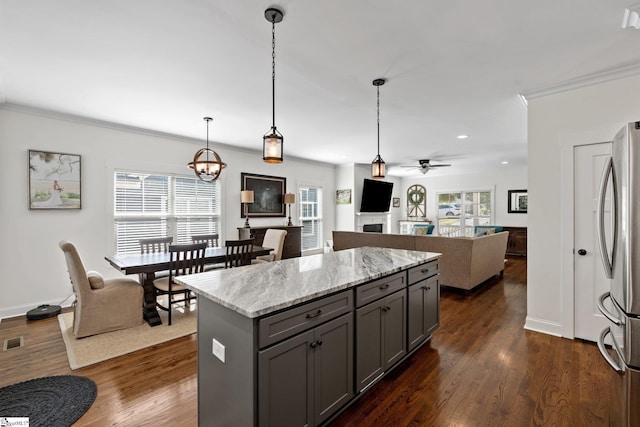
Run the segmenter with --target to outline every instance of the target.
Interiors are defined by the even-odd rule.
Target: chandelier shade
[[[222,161],[220,157],[216,152],[209,148],[209,122],[213,119],[210,117],[203,117],[207,124],[207,147],[197,151],[192,162],[188,162],[188,167],[194,170],[196,176],[203,181],[207,182],[211,182],[218,179],[223,169],[228,165]]]

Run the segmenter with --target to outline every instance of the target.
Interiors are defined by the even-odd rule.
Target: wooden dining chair
[[[207,243],[208,247],[218,247],[219,236],[218,232],[214,234],[198,235],[192,235],[191,238],[193,243],[203,243],[203,242]]]
[[[173,243],[173,237],[162,237],[158,238],[147,238],[139,239],[141,254],[152,253],[167,253],[169,250],[169,245]]]
[[[150,238],[145,238],[139,239],[140,251],[141,254],[158,253],[168,253],[169,249],[169,245],[173,243],[173,237],[169,236],[170,237]],[[159,271],[154,273],[155,278],[167,277],[170,273],[166,271]],[[140,284],[144,282],[143,274],[139,274],[139,278]]]
[[[227,240],[225,243],[226,250],[225,261],[225,268],[232,268],[251,264],[251,254],[253,247],[253,239],[244,239],[242,240]]]
[[[195,299],[195,295],[192,294],[190,290],[183,286],[176,283],[174,278],[185,275],[199,273],[203,272],[203,263],[206,243],[198,243],[194,244],[170,245],[169,250],[170,260],[168,277],[164,277],[154,280],[155,298],[166,295],[166,306],[156,301],[156,306],[161,309],[168,312],[168,324],[172,325],[172,305],[183,303],[187,307],[190,301]],[[177,299],[176,296],[182,296]]]

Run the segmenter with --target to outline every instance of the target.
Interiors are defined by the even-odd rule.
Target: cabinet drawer
[[[405,287],[406,285],[406,272],[401,272],[379,279],[375,280],[366,284],[358,286],[356,289],[356,306],[360,307],[392,293]]]
[[[272,344],[349,312],[353,310],[353,292],[349,290],[322,299],[269,316],[259,320],[259,348],[263,348]]]
[[[422,265],[414,267],[408,270],[408,277],[409,285],[420,281],[435,275],[438,273],[438,260],[432,261]]]

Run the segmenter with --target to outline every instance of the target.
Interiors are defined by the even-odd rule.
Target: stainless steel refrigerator
[[[598,308],[611,324],[600,333],[598,344],[601,353],[614,370],[621,376],[621,388],[615,392],[620,395],[620,403],[622,407],[622,426],[640,426],[640,122],[634,122],[626,125],[617,133],[613,141],[612,154],[606,161],[600,186],[597,215],[599,241],[605,273],[611,281],[610,290],[599,297]],[[604,213],[607,203],[611,203],[611,227],[605,229]],[[604,345],[608,335],[611,343],[612,352],[608,351]]]

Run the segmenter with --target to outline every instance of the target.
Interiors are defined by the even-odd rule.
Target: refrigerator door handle
[[[605,165],[600,184],[598,200],[597,219],[597,231],[601,257],[604,266],[606,278],[613,279],[613,268],[615,261],[615,256],[617,244],[617,214],[618,210],[617,183],[616,175],[612,155],[605,160]],[[604,213],[606,198],[606,193],[608,181],[611,175],[612,180],[614,211],[612,217],[614,225],[612,250],[610,259],[607,246],[606,239],[604,221]]]
[[[610,292],[606,292],[600,296],[597,300],[597,306],[599,310],[606,318],[617,326],[622,326],[622,321],[614,316],[604,305],[604,300],[611,297]]]
[[[600,352],[609,365],[619,374],[624,374],[624,367],[615,362],[611,356],[606,350],[604,340],[607,335],[611,333],[610,327],[606,327],[600,334],[597,343],[598,348]],[[612,339],[613,347],[618,355],[619,359],[623,360],[620,349],[619,349],[615,339]]]

